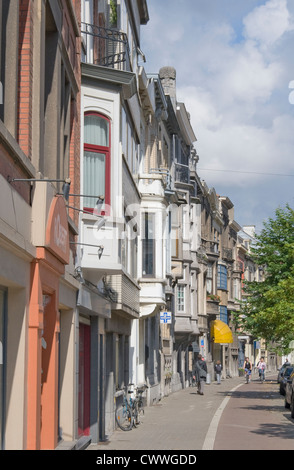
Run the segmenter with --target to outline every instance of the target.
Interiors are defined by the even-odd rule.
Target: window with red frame
[[[99,214],[108,215],[110,204],[110,121],[105,116],[93,112],[85,113],[84,120],[84,150],[83,173],[83,194],[89,197],[84,197],[84,210],[92,213],[97,214],[97,201],[99,197],[104,197],[104,202]]]

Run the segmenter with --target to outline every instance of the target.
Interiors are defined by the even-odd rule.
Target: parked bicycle
[[[123,400],[121,405],[117,407],[115,415],[117,425],[124,431],[127,431],[132,429],[133,424],[131,407],[128,398],[127,393],[124,389],[123,394]]]
[[[133,384],[129,384],[129,386],[123,392],[123,400],[122,404],[116,410],[116,421],[120,429],[124,431],[128,431],[140,424],[140,418],[144,415],[144,411],[143,394],[147,386],[145,385],[141,387],[133,388]]]
[[[144,386],[138,387],[136,389],[136,395],[134,401],[134,405],[136,420],[136,424],[138,424],[140,423],[140,419],[144,414],[144,406],[143,395],[144,391],[148,388],[146,385],[142,385]]]

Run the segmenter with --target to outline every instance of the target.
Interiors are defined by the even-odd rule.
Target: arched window
[[[88,197],[84,198],[84,210],[96,213],[95,208],[97,200],[96,197],[102,196],[104,197],[104,202],[101,213],[104,214],[108,211],[110,204],[110,121],[105,117],[97,113],[91,112],[85,114],[84,119],[84,150],[83,173],[83,194],[94,197]]]

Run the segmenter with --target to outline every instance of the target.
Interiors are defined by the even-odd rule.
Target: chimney
[[[166,67],[162,67],[159,71],[159,77],[161,81],[164,91],[165,95],[169,95],[171,99],[171,101],[175,111],[176,111],[176,69],[170,66],[164,66]]]

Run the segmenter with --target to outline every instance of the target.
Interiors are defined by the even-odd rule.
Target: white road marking
[[[211,422],[207,433],[202,447],[202,450],[213,450],[215,438],[219,422],[222,414],[230,398],[229,394],[223,401],[217,410]],[[240,384],[234,388],[229,392],[233,392],[243,385],[244,384]]]

